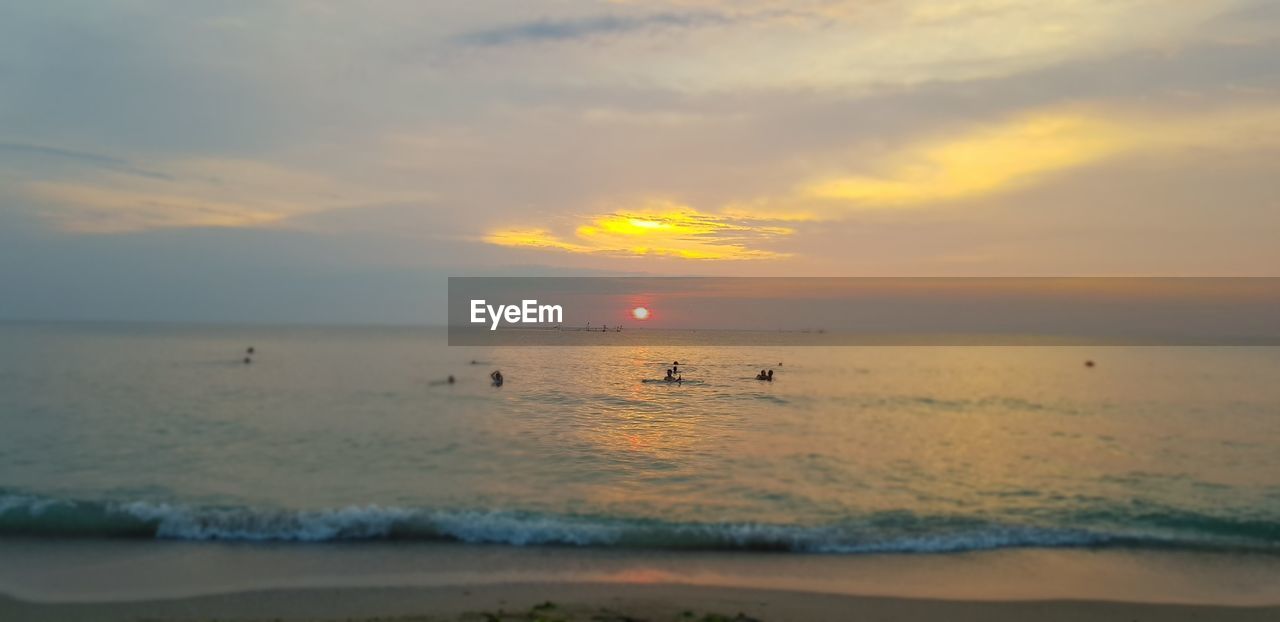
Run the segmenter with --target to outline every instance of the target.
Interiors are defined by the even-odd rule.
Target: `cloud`
[[[886,155],[878,166],[879,172],[837,176],[811,182],[800,189],[798,198],[833,201],[844,207],[890,207],[932,204],[1004,192],[1030,185],[1054,175],[1121,156],[1142,153],[1153,155],[1179,153],[1198,148],[1241,150],[1280,132],[1280,111],[1269,105],[1161,115],[1134,111],[1071,108],[1034,111],[995,124],[972,128],[954,135],[927,138]]]
[[[346,183],[326,175],[254,160],[238,159],[193,158],[153,167],[162,172],[146,177],[115,171],[80,177],[28,181],[20,186],[21,195],[38,203],[38,214],[63,231],[84,234],[111,234],[162,229],[206,227],[240,228],[269,226],[297,216],[344,207],[408,199],[405,195]]]
[[[727,23],[728,17],[714,12],[699,12],[679,13],[669,12],[634,16],[606,15],[570,20],[537,20],[496,28],[472,31],[455,38],[458,42],[479,46],[500,46],[532,43],[576,40],[605,35],[623,34],[652,29],[688,28]]]
[[[291,8],[278,5],[71,9],[34,4],[0,26],[0,57],[8,58],[0,89],[9,94],[0,117],[0,157],[19,170],[0,172],[0,199],[65,231],[112,233],[193,227],[262,228],[313,226],[307,215],[338,209],[343,223],[324,222],[334,234],[384,240],[413,231],[476,240],[493,223],[538,225],[489,233],[509,247],[554,249],[558,262],[602,257],[734,255],[784,250],[837,263],[857,252],[822,228],[793,221],[840,218],[849,231],[869,231],[874,223],[983,219],[992,231],[1030,217],[1070,219],[1075,192],[1045,182],[1110,160],[1226,141],[1180,134],[1178,126],[1203,124],[1192,114],[1168,115],[1195,96],[1227,105],[1275,87],[1274,47],[1202,46],[1205,41],[1235,41],[1240,21],[1255,21],[1263,2],[1220,0],[1173,4],[1151,0],[960,0],[956,2],[678,2],[485,6],[449,11],[417,3]],[[712,222],[751,227],[796,226],[796,234],[754,234],[722,228],[673,240],[648,231],[629,234],[595,221],[632,212],[611,207],[576,211],[602,197],[679,196]],[[986,197],[1034,186],[1038,192],[1008,197],[1009,210],[919,210],[915,215],[857,210],[956,203],[994,206]],[[401,218],[348,207],[386,204],[394,193],[408,201]],[[1062,101],[1137,101],[1131,110],[1061,105]],[[1185,162],[1151,167],[1173,177],[1193,169]],[[1214,217],[1187,209],[1179,221],[1192,226]],[[910,230],[882,236],[886,245],[917,239]],[[258,162],[264,172],[231,171],[231,162]],[[1129,134],[1166,132],[1169,125],[1180,143]],[[1120,184],[1115,192],[1140,201],[1142,188]],[[511,256],[496,245],[476,244],[491,257]],[[438,208],[422,209],[424,188]],[[1235,183],[1222,202],[1240,194]]]
[[[788,255],[756,247],[760,243],[791,235],[793,229],[767,224],[761,221],[700,213],[691,207],[664,201],[656,201],[639,210],[615,212],[591,217],[587,223],[576,228],[571,238],[543,228],[519,228],[494,231],[484,237],[485,241],[495,245],[622,257],[660,256],[699,260],[738,260],[782,258]]]
[[[519,50],[521,56],[510,60],[520,79],[573,84],[651,85],[680,92],[713,93],[744,89],[757,90],[835,89],[864,94],[935,82],[962,82],[1005,77],[1066,63],[1140,49],[1171,49],[1206,38],[1203,25],[1246,4],[1249,0],[1211,0],[1172,4],[1158,0],[971,0],[942,4],[932,0],[903,0],[899,2],[703,2],[666,4],[677,9],[641,14],[618,8],[608,15],[556,20],[538,20],[466,33],[455,40],[473,46],[499,47],[538,42],[588,43],[590,47],[568,45]]]
[[[592,126],[645,126],[659,128],[676,128],[738,123],[748,120],[750,116],[743,113],[707,113],[657,108],[631,109],[623,107],[595,107],[586,109],[582,114],[583,121]]]
[[[119,233],[162,228],[195,227],[245,227],[266,225],[283,219],[287,213],[274,209],[245,206],[233,201],[210,199],[179,192],[142,191],[113,188],[108,186],[55,182],[34,182],[25,186],[29,196],[57,205],[43,214],[62,230],[75,233]]]
[[[31,156],[67,160],[96,167],[157,179],[169,179],[167,175],[156,171],[139,168],[126,159],[102,154],[36,144],[8,142],[0,142],[0,151],[25,157]]]
[[[928,140],[888,156],[887,172],[877,175],[855,175],[827,179],[807,185],[801,192],[806,198],[835,199],[870,206],[906,205],[961,198],[1009,189],[1032,182],[1039,176],[1091,163],[1122,150],[1134,141],[1121,125],[1101,119],[1078,114],[1049,112],[1033,114],[991,127],[980,128],[959,136]]]

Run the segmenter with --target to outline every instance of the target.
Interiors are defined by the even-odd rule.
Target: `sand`
[[[807,620],[1030,620],[1038,622],[1061,620],[1280,620],[1280,558],[1274,555],[1072,550],[1016,550],[961,554],[836,556],[757,553],[630,551],[545,547],[524,548],[437,543],[271,544],[109,540],[0,539],[0,622],[283,620],[484,620],[609,621],[635,620],[695,622]]]
[[[36,604],[0,597],[0,619],[15,622],[64,622],[262,620],[314,621],[327,620],[546,620],[616,622],[636,620],[696,622],[829,620],[1014,621],[1050,622],[1071,620],[1116,621],[1272,621],[1280,619],[1280,608],[1144,604],[1090,601],[989,602],[871,597],[770,590],[660,584],[634,585],[589,583],[526,583],[492,585],[404,588],[351,588],[255,591],[176,599],[113,603]]]

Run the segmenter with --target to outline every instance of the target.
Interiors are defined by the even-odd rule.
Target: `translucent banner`
[[[1280,345],[1280,277],[1150,278],[1145,277],[991,278],[639,277],[453,277],[449,279],[448,321],[450,345],[781,345]]]

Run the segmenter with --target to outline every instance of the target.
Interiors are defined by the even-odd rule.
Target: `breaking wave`
[[[1230,519],[1183,512],[1127,516],[1123,525],[1112,512],[1105,520],[1085,520],[1079,528],[988,521],[965,517],[920,515],[903,511],[878,513],[825,525],[677,522],[650,519],[546,514],[518,511],[435,509],[369,505],[317,510],[291,510],[242,507],[209,507],[146,501],[100,502],[0,492],[0,537],[11,536],[301,542],[397,540],[444,541],[522,546],[543,545],[702,550],[744,550],[842,554],[869,553],[941,553],[1009,548],[1098,547],[1241,549],[1280,552],[1280,522]]]

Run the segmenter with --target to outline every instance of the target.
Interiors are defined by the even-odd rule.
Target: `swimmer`
[[[771,382],[773,379],[773,374],[774,374],[773,370],[769,370],[767,374],[767,380]]]
[[[504,382],[504,378],[502,374],[499,370],[496,370],[490,374],[490,377],[492,382],[492,386],[498,387],[502,386]]]
[[[450,384],[454,384],[456,381],[454,376],[450,374],[447,378],[447,383]]]
[[[766,372],[766,370],[762,369],[755,378],[757,380],[768,380],[769,378]]]

